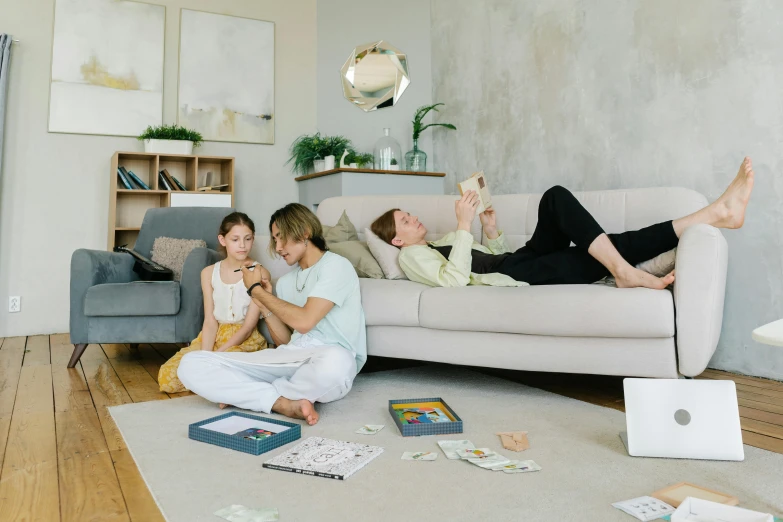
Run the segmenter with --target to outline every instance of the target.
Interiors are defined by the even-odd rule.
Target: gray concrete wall
[[[446,192],[455,193],[455,181],[483,168],[494,193],[541,192],[555,183],[580,190],[682,185],[700,191],[713,201],[720,195],[746,154],[755,159],[756,186],[743,230],[725,232],[730,246],[729,276],[721,344],[710,366],[755,375],[783,379],[783,350],[755,343],[751,338],[752,328],[783,316],[783,179],[780,174],[783,133],[783,5],[774,0],[633,0],[614,2],[601,0],[431,0],[433,99],[448,104],[439,119],[456,124],[459,131],[435,134],[434,149],[440,168],[447,172]]]

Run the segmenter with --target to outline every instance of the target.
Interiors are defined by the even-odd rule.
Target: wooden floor
[[[0,339],[0,522],[13,522],[33,520],[53,521],[130,520],[142,522],[163,521],[162,517],[106,408],[125,403],[169,399],[188,394],[167,394],[159,391],[156,380],[159,366],[179,348],[173,345],[141,345],[135,354],[125,345],[89,345],[76,369],[66,369],[72,350],[67,334]],[[783,454],[783,383],[708,370],[699,378],[714,379],[733,379],[737,384],[744,443]],[[622,378],[477,369],[484,372],[603,406],[623,410]],[[366,368],[370,371],[415,365],[419,363],[371,358]]]

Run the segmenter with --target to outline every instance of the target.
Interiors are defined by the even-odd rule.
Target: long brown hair
[[[401,209],[395,208],[384,213],[373,222],[370,227],[371,231],[387,243],[392,244],[392,240],[396,235],[396,224],[394,214],[397,211]]]
[[[276,224],[279,230],[279,238],[284,245],[290,239],[301,241],[308,239],[324,253],[327,249],[321,223],[316,215],[304,205],[297,203],[291,203],[276,211],[271,217],[269,224],[270,235],[273,236],[272,230],[272,225]],[[272,256],[276,255],[275,241],[273,237],[269,244],[269,251]]]
[[[219,228],[218,235],[226,237],[233,227],[238,225],[243,226],[247,226],[255,236],[255,225],[251,218],[244,213],[240,212],[233,212],[224,217]],[[218,244],[219,251],[225,255],[227,254],[226,248],[222,245]]]

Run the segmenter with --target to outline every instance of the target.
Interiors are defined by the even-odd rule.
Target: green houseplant
[[[193,148],[200,146],[203,141],[203,137],[199,132],[182,127],[175,124],[152,127],[150,125],[137,139],[144,142],[145,152],[159,153],[182,154],[188,155],[192,153]]]
[[[455,125],[448,123],[430,123],[422,126],[422,119],[431,111],[439,112],[438,106],[446,105],[443,103],[437,103],[435,104],[422,106],[418,108],[414,116],[413,122],[413,149],[405,154],[406,164],[406,169],[410,171],[426,171],[426,164],[427,154],[418,149],[418,140],[421,133],[428,128],[434,126],[441,126],[452,130],[456,130]]]
[[[292,163],[292,171],[301,175],[307,175],[313,168],[316,172],[334,168],[335,157],[342,157],[343,152],[347,149],[351,149],[351,140],[342,136],[322,136],[319,131],[311,135],[302,135],[293,142],[289,150],[291,155],[286,164]],[[328,164],[326,158],[330,158]]]

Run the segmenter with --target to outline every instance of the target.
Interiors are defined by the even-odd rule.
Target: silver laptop
[[[640,379],[626,378],[624,382],[628,453],[633,456],[742,461],[744,454],[735,383],[727,380]]]

